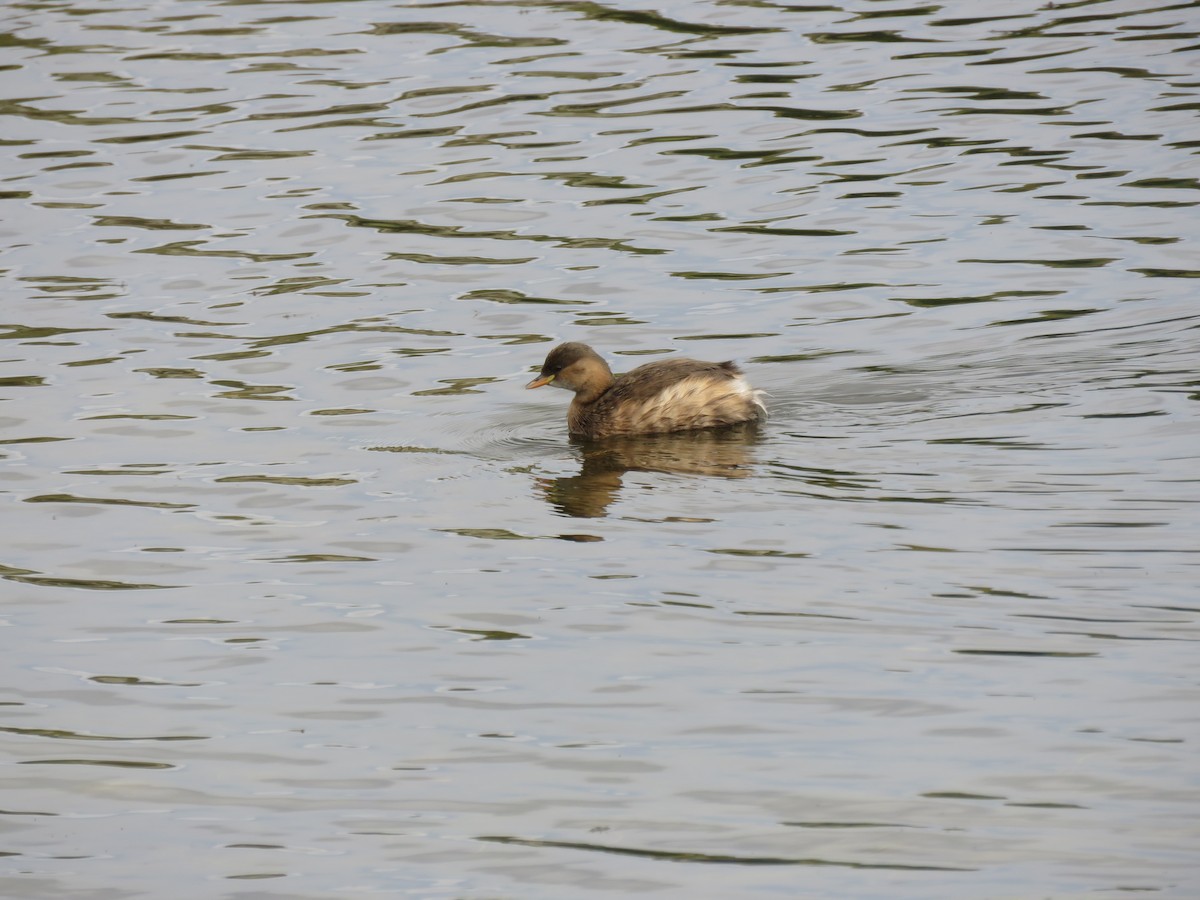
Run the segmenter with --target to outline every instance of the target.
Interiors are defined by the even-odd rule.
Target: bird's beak
[[[555,376],[552,374],[550,375],[540,375],[526,384],[526,389],[532,389],[541,387],[550,384],[553,380]]]

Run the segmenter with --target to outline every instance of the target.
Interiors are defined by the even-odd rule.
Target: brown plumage
[[[766,415],[758,392],[751,388],[733,362],[714,363],[682,358],[673,358],[645,364],[615,379],[608,365],[589,345],[572,341],[555,347],[547,356],[539,375],[525,386],[530,389],[549,384],[575,393],[567,414],[569,433],[589,438],[705,429],[757,421]]]

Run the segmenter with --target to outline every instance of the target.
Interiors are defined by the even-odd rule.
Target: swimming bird
[[[647,434],[712,428],[760,421],[767,413],[759,391],[753,389],[733,362],[708,362],[685,358],[673,358],[644,364],[615,379],[606,361],[588,345],[572,341],[555,347],[547,356],[538,376],[525,385],[529,389],[550,385],[575,392],[567,414],[568,430],[573,435],[595,439],[618,435]]]

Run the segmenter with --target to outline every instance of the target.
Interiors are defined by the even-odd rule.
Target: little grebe
[[[590,438],[703,429],[758,421],[767,414],[758,391],[752,389],[733,362],[712,363],[677,357],[642,365],[615,379],[608,365],[590,346],[578,342],[562,343],[548,354],[539,375],[526,385],[527,390],[549,384],[575,393],[567,415],[570,434]]]

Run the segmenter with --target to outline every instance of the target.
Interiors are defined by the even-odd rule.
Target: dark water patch
[[[637,325],[646,324],[645,320],[617,312],[601,311],[589,311],[579,313],[573,324],[584,327]]]
[[[537,847],[620,855],[645,858],[667,862],[749,866],[828,866],[855,869],[879,869],[895,871],[972,871],[968,869],[932,865],[873,863],[810,858],[763,856],[743,856],[727,854],[671,851],[664,851],[582,842],[527,839],[509,836],[487,835],[476,837],[478,841]]]
[[[1129,738],[1130,742],[1160,744],[1180,744],[1185,743],[1185,740],[1180,738],[1160,738],[1138,737]]]
[[[238,61],[261,57],[271,58],[276,57],[319,59],[325,57],[334,57],[346,55],[356,55],[359,51],[350,49],[342,50],[327,50],[316,48],[297,48],[280,53],[264,52],[244,52],[228,53],[193,51],[168,51],[130,54],[123,58],[130,62],[153,61],[201,62]],[[128,120],[115,120],[122,123]]]
[[[230,258],[262,263],[296,260],[309,258],[312,254],[308,252],[290,253],[267,253],[237,250],[202,249],[207,241],[176,241],[153,247],[136,249],[130,252],[167,256],[175,256],[209,258]],[[198,177],[202,174],[214,173],[195,173],[182,176],[163,176],[155,180],[177,177]]]
[[[0,340],[35,341],[70,334],[79,334],[103,331],[108,329],[98,328],[72,328],[41,326],[34,326],[15,324],[3,324],[0,328],[6,329],[0,336]],[[62,342],[65,344],[76,345],[76,342]]]
[[[127,582],[99,579],[79,579],[43,575],[29,569],[0,564],[0,578],[18,583],[48,587],[60,587],[99,591],[125,591],[162,590],[183,587],[182,585],[171,585]]]
[[[1027,318],[1002,320],[998,320],[988,324],[994,326],[1006,326],[1036,324],[1065,320],[1094,314],[1105,311],[1100,309],[1047,309],[1039,312],[1035,315]]]
[[[47,381],[44,376],[30,375],[14,376],[0,377],[0,388],[9,387],[34,387],[47,386]]]
[[[896,30],[871,30],[867,31],[813,32],[806,34],[807,38],[817,44],[866,43],[935,43],[933,39],[914,38],[907,36]]]
[[[1147,528],[1162,527],[1170,523],[1160,522],[1138,522],[1116,521],[1077,521],[1066,523],[1056,523],[1048,527],[1059,528]]]
[[[99,591],[124,591],[163,590],[185,587],[181,585],[127,582],[99,579],[83,579],[37,575],[25,575],[4,574],[0,576],[7,580],[36,586],[68,588]]]
[[[775,337],[777,333],[725,333],[721,334],[683,335],[674,336],[674,340],[680,341],[741,340],[745,340],[768,337]]]
[[[1050,260],[1032,259],[962,259],[962,263],[1011,264],[1017,264],[1043,266],[1049,268],[1094,268],[1103,267],[1120,260],[1118,258],[1106,257],[1097,257],[1099,258]]]
[[[1200,614],[1200,607],[1165,605],[1157,605],[1133,604],[1136,606],[1144,606],[1148,608],[1174,612],[1187,612]]]
[[[1145,178],[1123,183],[1123,187],[1177,190],[1200,190],[1200,179],[1194,178]]]
[[[783,286],[759,287],[750,289],[765,294],[789,294],[798,292],[805,293],[850,292],[889,287],[890,285],[880,282],[841,282],[839,283],[819,283]]]
[[[1143,412],[1121,413],[1093,413],[1081,415],[1082,419],[1128,419],[1154,417],[1168,415],[1164,410],[1150,410]]]
[[[406,139],[420,139],[432,137],[451,136],[457,134],[462,131],[462,126],[451,126],[432,128],[411,128],[400,131],[391,130],[394,126],[364,137],[364,141],[372,141]],[[372,122],[362,123],[375,128],[384,123]]]
[[[700,156],[717,161],[734,161],[742,163],[740,168],[750,169],[762,166],[780,166],[791,163],[802,162],[817,162],[822,158],[808,153],[800,152],[800,148],[755,151],[737,150],[725,147],[702,147],[663,151],[663,155]],[[683,191],[669,191],[647,196],[655,198]]]
[[[1004,290],[981,295],[953,297],[926,297],[922,298],[898,297],[893,298],[908,305],[920,308],[937,308],[942,306],[1032,298],[1046,298],[1056,296],[1061,292],[1052,291]]]
[[[74,440],[74,438],[64,437],[39,436],[29,437],[0,439],[0,445],[36,444],[41,443],[50,443],[64,441]]]
[[[718,25],[702,22],[689,22],[651,11],[644,11],[617,9],[589,0],[569,0],[559,5],[587,19],[597,21],[614,21],[622,23],[649,27],[671,33],[680,33],[712,37],[736,35],[770,34],[785,30],[779,27]]]
[[[775,236],[826,237],[845,236],[859,233],[851,230],[826,229],[816,228],[805,229],[797,228],[782,228],[770,226],[747,226],[730,226],[708,229],[713,233],[742,233]]]
[[[1133,641],[1161,641],[1184,642],[1199,642],[1200,638],[1191,638],[1164,636],[1124,635],[1110,633],[1061,630],[1063,631],[1048,631],[1047,634],[1060,634],[1077,636],[1100,640]]]
[[[206,170],[202,171],[169,173],[149,176],[140,176],[130,180],[134,182],[149,183],[175,181],[196,178],[202,178],[227,174],[227,170]],[[165,255],[186,254],[190,248],[201,242],[176,242],[175,244],[165,245],[161,248],[144,249],[132,252],[157,252]]]
[[[310,410],[306,414],[312,416],[323,416],[327,417],[342,416],[370,415],[379,412],[376,410],[363,408],[342,408],[338,409],[328,409]]]
[[[212,156],[210,161],[265,161],[291,159],[308,157],[313,155],[313,151],[303,150],[296,151],[274,150],[235,150],[229,149]],[[214,150],[219,148],[198,148]]]
[[[171,764],[143,761],[81,758],[65,758],[61,759],[29,760],[18,760],[16,764],[25,765],[66,765],[93,766],[143,770],[156,769],[175,769],[179,767]]]
[[[933,799],[970,800],[1001,801],[1007,799],[1003,796],[951,791],[922,792],[921,796]]]
[[[692,280],[733,281],[749,281],[780,277],[791,273],[780,272],[772,273],[749,273],[715,272],[676,271],[671,273],[674,277]]]
[[[388,259],[400,259],[423,264],[447,265],[456,266],[479,265],[519,265],[533,261],[534,257],[512,258],[499,258],[472,256],[434,256],[429,254],[396,252],[387,254]]]
[[[608,198],[584,201],[581,206],[628,205],[649,205],[653,202],[672,195],[685,193],[701,189],[698,186],[657,191],[617,198]]]
[[[165,315],[149,311],[128,311],[130,312],[106,313],[107,318],[119,320],[127,319],[174,324],[182,324],[200,327],[234,327],[248,324],[243,322],[224,322],[212,321],[177,315]],[[195,371],[193,370],[167,369],[162,371]],[[136,370],[140,371],[154,371],[152,370]]]
[[[529,640],[534,639],[534,636],[515,632],[489,629],[472,629],[444,626],[433,626],[449,631],[465,635],[475,641],[496,641]]]
[[[328,553],[311,553],[307,554],[292,554],[280,557],[261,557],[262,562],[273,563],[321,563],[362,562],[377,562],[377,558],[373,557]]]
[[[88,278],[70,275],[38,275],[19,278],[18,281],[32,284],[45,295],[75,294],[75,300],[106,300],[125,293],[124,287],[108,278]],[[84,205],[83,209],[91,209],[92,205]],[[98,329],[81,329],[92,332]]]
[[[93,116],[80,115],[77,111],[42,109],[21,100],[8,99],[0,103],[0,114],[28,119],[34,121],[48,121],[69,126],[93,126],[123,124],[137,124],[138,120],[134,118]]]
[[[1138,208],[1183,209],[1200,205],[1197,201],[1168,200],[1154,201],[1126,201],[1104,200],[1083,200],[1080,206],[1089,207],[1113,207],[1134,209]],[[1070,199],[1084,199],[1082,198],[1066,198]]]
[[[92,504],[114,506],[121,506],[171,510],[195,508],[196,504],[188,503],[175,503],[163,501],[144,501],[119,498],[108,498],[86,497],[63,493],[39,495],[23,498],[25,503],[49,503]],[[129,474],[124,472],[119,474]]]
[[[777,355],[751,356],[746,362],[764,364],[802,362],[851,353],[853,351],[841,351],[829,349],[825,350],[815,350],[807,352]]]
[[[470,377],[462,378],[441,379],[441,383],[447,386],[440,388],[431,388],[412,392],[412,396],[441,396],[486,393],[473,389],[479,386],[494,383],[501,380],[493,377]]]
[[[954,649],[953,653],[964,655],[977,656],[1044,658],[1084,658],[1099,657],[1100,653],[1092,652],[1044,651],[1019,650],[979,649]]]
[[[1013,613],[1014,618],[1023,618],[1042,619],[1054,621],[1069,621],[1095,623],[1119,623],[1142,624],[1185,624],[1190,620],[1167,620],[1140,618],[1136,619],[1124,618],[1101,618],[1081,616],[1057,615],[1053,614]]]
[[[1194,269],[1174,269],[1152,268],[1134,268],[1129,271],[1149,277],[1164,278],[1200,278],[1200,270]]]
[[[527,37],[510,37],[481,32],[458,23],[429,21],[430,22],[395,22],[374,24],[370,33],[379,36],[388,36],[418,34],[448,35],[463,40],[463,44],[447,46],[431,52],[443,52],[468,46],[507,48],[520,47],[549,47],[558,46],[566,42],[557,38]]]
[[[249,483],[307,487],[338,487],[359,483],[359,479],[340,476],[279,476],[262,474],[222,476],[214,479],[214,483]]]
[[[741,557],[781,559],[803,559],[809,557],[811,553],[801,552],[793,552],[768,549],[726,548],[713,548],[706,551],[714,554]]]
[[[506,304],[542,304],[571,306],[584,305],[589,305],[591,301],[550,297],[531,296],[517,290],[499,289],[475,290],[463,294],[460,299],[469,300],[486,300]]]
[[[105,421],[111,419],[130,419],[153,422],[158,421],[175,421],[191,419],[196,419],[195,415],[175,415],[167,413],[115,413],[111,415],[85,415],[82,420],[91,422],[98,421]]]
[[[1084,810],[1090,808],[1086,806],[1078,804],[1047,802],[1019,802],[1011,801],[1004,803],[1005,806],[1022,808],[1045,809],[1075,809]]]
[[[350,279],[318,276],[291,276],[283,278],[272,284],[255,288],[254,292],[255,296],[265,296],[301,292],[315,296],[333,297],[338,296],[360,296],[367,291],[341,291],[337,292],[317,289],[328,288],[347,283]]]
[[[407,234],[446,238],[481,240],[512,240],[539,243],[550,243],[562,248],[573,249],[602,249],[639,255],[656,255],[669,252],[661,248],[634,246],[624,240],[595,237],[578,237],[520,232],[515,230],[491,229],[469,229],[460,225],[433,225],[410,219],[384,220],[352,215],[336,214],[313,217],[339,219],[351,227],[366,228],[385,234]],[[307,254],[280,256],[274,258],[282,259],[299,258]]]
[[[1045,95],[1035,91],[1017,91],[1007,88],[987,86],[937,86],[935,87],[907,89],[906,93],[921,93],[961,95],[971,100],[986,101],[1024,99],[1031,100],[1045,100]]]
[[[231,390],[217,392],[212,396],[224,399],[262,401],[276,402],[281,401],[296,401],[296,397],[286,395],[285,392],[294,390],[294,386],[286,385],[252,384],[231,380],[220,380],[211,382],[215,386],[227,387]]]
[[[61,364],[67,367],[82,367],[99,365],[103,365],[123,360],[124,357],[117,356],[115,357],[104,357],[92,359],[70,361]]]
[[[371,451],[394,453],[433,454],[454,456],[459,455],[470,455],[468,451],[463,450],[427,447],[412,445],[397,445],[395,446],[377,446],[365,448]]]
[[[202,379],[206,376],[200,370],[193,368],[167,367],[133,369],[136,372],[146,374],[158,379]]]
[[[930,444],[975,446],[1001,448],[1009,450],[1036,450],[1057,449],[1045,444],[1026,440],[1013,436],[988,436],[986,437],[970,437],[942,438],[929,441]]]
[[[827,619],[847,621],[861,621],[859,617],[797,611],[748,610],[733,610],[734,615],[754,617],[776,617],[806,619]]]
[[[779,118],[812,121],[842,120],[858,118],[862,116],[862,112],[855,109],[820,109],[770,105],[756,106],[734,107],[749,110],[768,112]],[[694,111],[709,111],[703,108]]]
[[[136,135],[116,136],[95,139],[95,143],[126,144],[138,144],[158,141],[175,140],[185,137],[208,133],[203,130],[179,130],[165,132]]]
[[[839,829],[846,828],[850,829],[865,828],[912,828],[917,826],[899,823],[879,822],[820,821],[783,821],[779,824],[791,827],[821,829]]]
[[[89,676],[88,680],[96,683],[103,684],[127,686],[177,687],[201,687],[203,682],[171,682],[154,679],[145,679],[135,676],[95,675],[97,676]]]
[[[0,726],[0,732],[21,736],[65,740],[99,741],[103,742],[146,741],[165,742],[210,740],[210,736],[198,735],[109,735],[60,729],[34,728],[27,728],[7,726]]]
[[[501,528],[469,527],[462,527],[458,528],[447,528],[438,530],[465,537],[487,540],[510,541],[517,540],[537,540],[538,536],[523,535]]]
[[[101,227],[126,227],[141,228],[151,230],[197,230],[211,228],[209,225],[194,223],[179,223],[166,219],[158,219],[129,216],[111,216],[93,216],[94,224]]]
[[[108,477],[109,476],[155,476],[169,474],[175,472],[165,463],[129,463],[117,468],[72,469],[64,470],[64,474]]]

